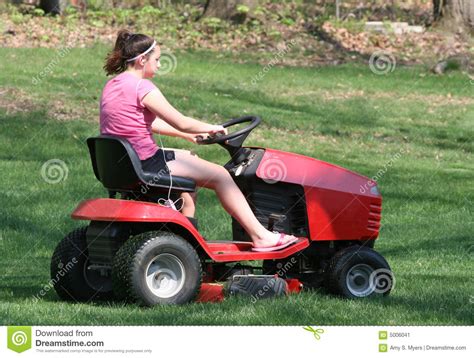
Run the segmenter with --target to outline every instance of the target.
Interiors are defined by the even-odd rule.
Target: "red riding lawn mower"
[[[117,298],[130,300],[149,306],[160,304],[182,304],[192,301],[220,301],[223,292],[249,292],[256,297],[265,297],[270,292],[298,292],[302,289],[324,287],[333,293],[350,298],[357,298],[388,294],[393,284],[393,276],[387,261],[373,249],[380,227],[382,199],[376,184],[368,178],[340,167],[305,156],[266,148],[241,146],[249,133],[261,123],[260,117],[246,116],[223,123],[226,128],[243,123],[249,123],[246,127],[223,136],[203,139],[202,145],[219,144],[229,152],[231,159],[224,165],[247,199],[258,220],[268,229],[295,235],[299,238],[297,242],[279,251],[253,252],[251,239],[235,219],[232,223],[232,240],[207,241],[200,233],[195,219],[186,217],[174,209],[157,203],[160,198],[168,199],[169,190],[176,199],[183,192],[192,192],[196,189],[194,180],[167,174],[144,172],[137,154],[124,138],[104,135],[87,139],[95,176],[109,192],[109,197],[83,200],[72,214],[72,219],[89,221],[88,225],[70,232],[56,247],[51,264],[51,274],[56,292],[62,299],[80,301]],[[260,266],[249,265],[248,261],[262,261]],[[216,282],[228,282],[225,286]]]

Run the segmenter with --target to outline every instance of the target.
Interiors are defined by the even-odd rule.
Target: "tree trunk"
[[[434,20],[442,26],[454,31],[472,30],[474,27],[474,0],[433,0]]]
[[[42,10],[47,14],[52,14],[57,15],[61,13],[61,4],[60,0],[41,0],[39,5]]]
[[[235,22],[242,22],[245,20],[246,16],[245,12],[239,12],[236,8],[240,5],[246,6],[249,10],[253,10],[258,4],[260,0],[207,0],[205,7],[203,16],[208,17],[215,17],[226,20],[231,20]]]

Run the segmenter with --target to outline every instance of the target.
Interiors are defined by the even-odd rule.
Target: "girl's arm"
[[[159,89],[154,89],[144,96],[142,103],[152,112],[172,127],[181,132],[198,134],[207,133],[212,136],[218,133],[227,134],[227,131],[221,126],[208,124],[192,118],[183,115],[171,105],[163,95]]]
[[[185,139],[191,142],[196,143],[196,139],[197,135],[195,134],[182,132],[169,125],[168,123],[158,117],[156,117],[152,124],[152,129],[153,133],[155,133],[169,136],[178,137]]]

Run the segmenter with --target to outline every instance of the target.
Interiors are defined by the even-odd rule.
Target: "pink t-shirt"
[[[145,107],[141,101],[145,95],[157,88],[151,81],[144,79],[140,79],[134,75],[128,72],[123,72],[107,82],[103,90],[100,103],[100,133],[119,136],[128,140],[139,156],[140,160],[144,160],[152,156],[159,149],[153,138],[151,126],[156,116],[149,110]]]

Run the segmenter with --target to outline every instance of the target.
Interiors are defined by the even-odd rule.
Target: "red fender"
[[[74,219],[79,220],[120,222],[158,222],[173,223],[179,225],[185,229],[190,233],[211,259],[217,262],[230,262],[248,260],[281,259],[289,256],[309,246],[309,242],[306,238],[302,238],[294,244],[282,250],[267,253],[251,251],[252,246],[252,242],[245,242],[225,241],[221,240],[215,241],[206,241],[187,218],[179,212],[155,203],[127,200],[102,198],[98,199],[91,199],[82,201],[70,216]]]
[[[82,201],[77,207],[71,215],[72,219],[81,220],[108,221],[117,222],[161,222],[174,223],[179,225],[186,229],[201,245],[205,244],[205,240],[187,218],[178,211],[172,209],[155,203],[127,200],[103,198],[91,199]]]

